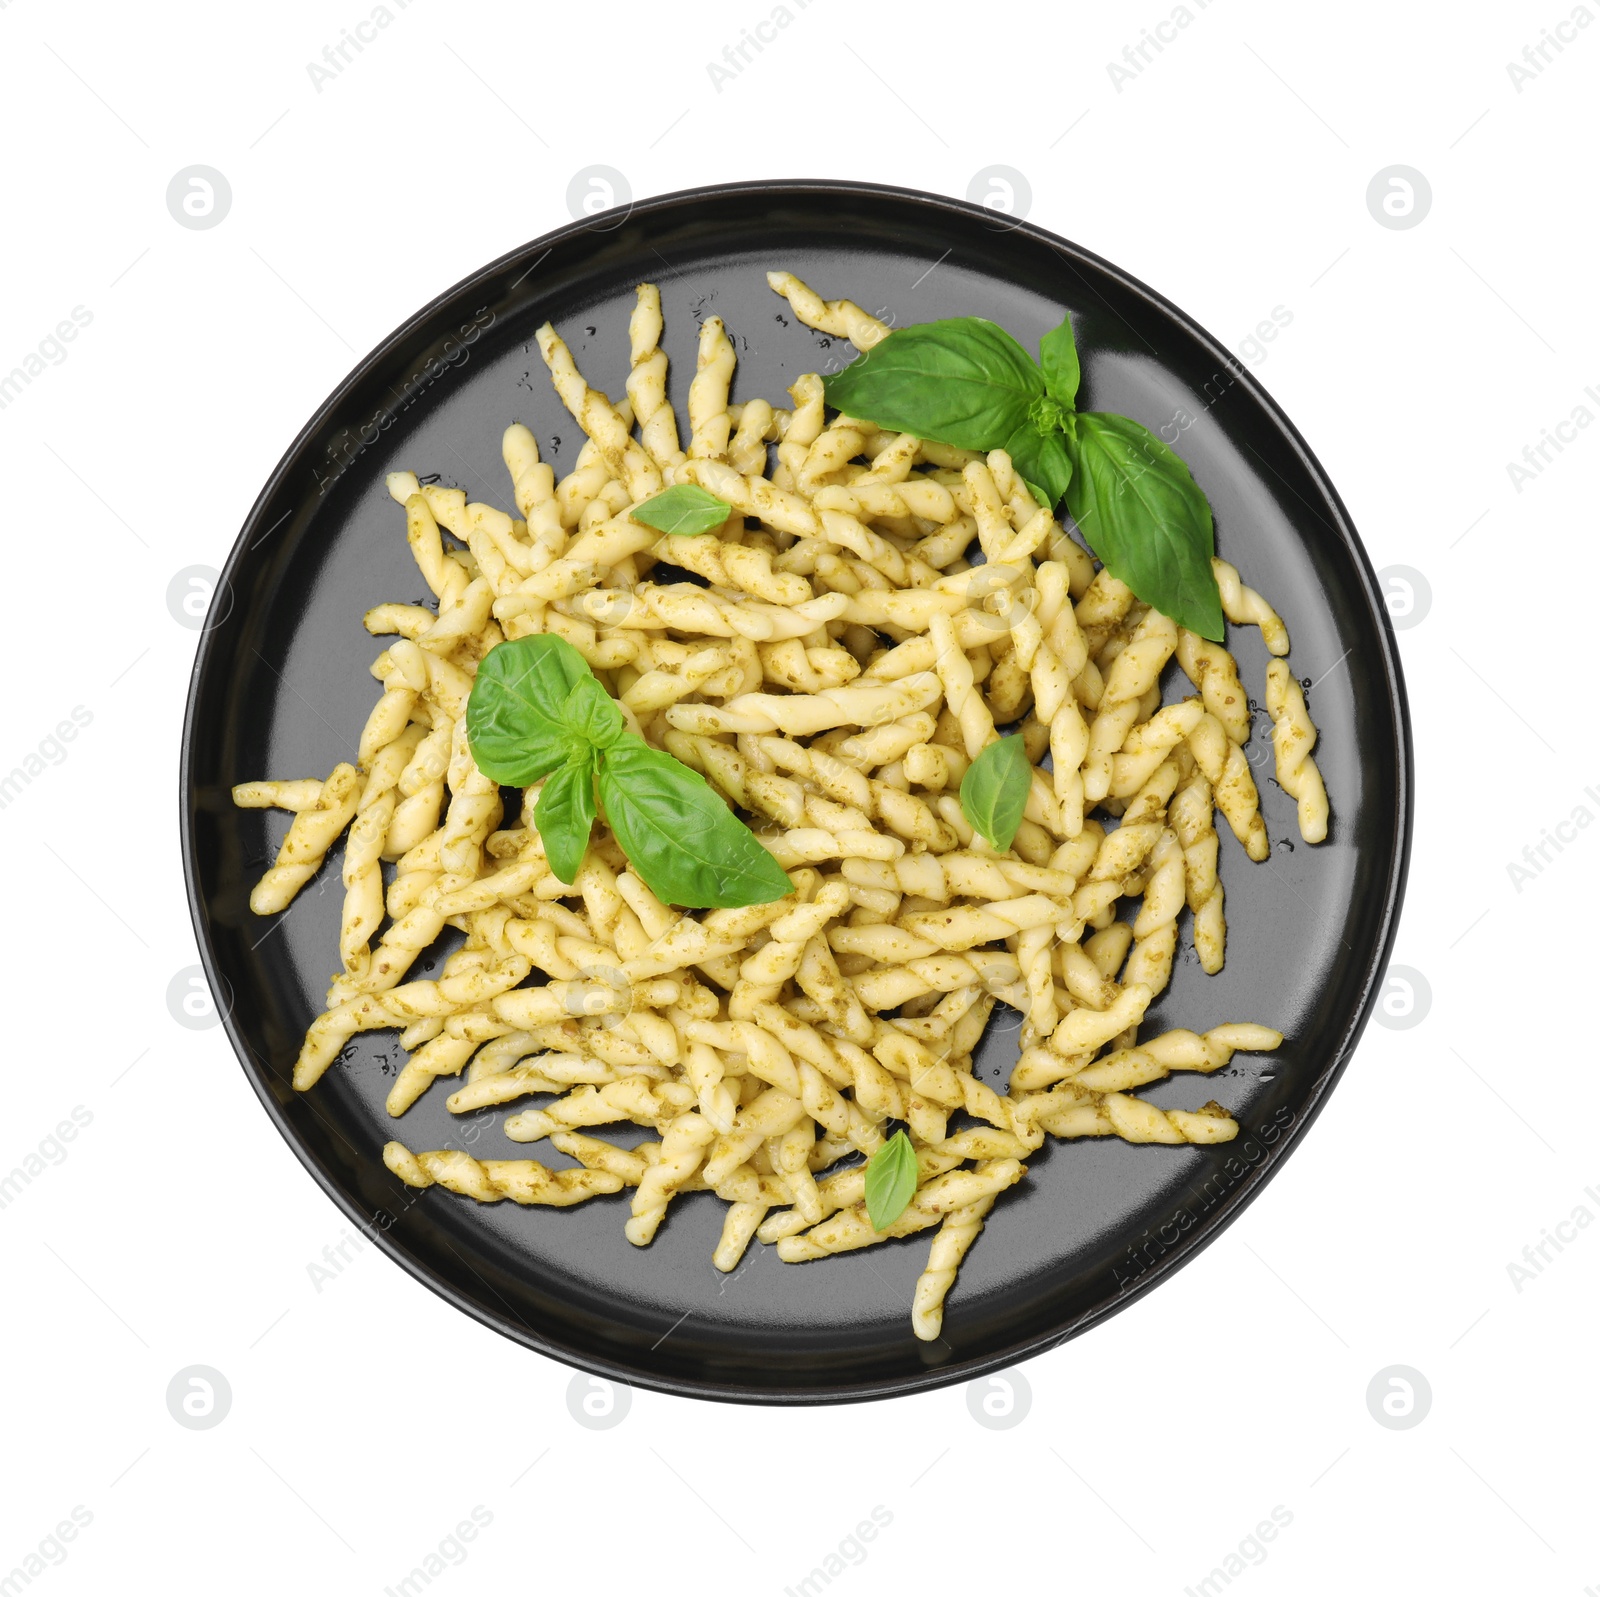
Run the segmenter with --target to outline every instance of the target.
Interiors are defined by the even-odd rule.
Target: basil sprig
[[[774,859],[697,772],[631,734],[607,753],[600,770],[599,790],[607,821],[634,869],[661,901],[686,907],[719,908],[773,902],[794,890]]]
[[[1209,504],[1182,460],[1159,437],[1129,417],[1075,408],[1082,371],[1069,317],[1041,340],[1037,365],[1011,335],[987,320],[965,317],[918,324],[897,330],[824,381],[825,398],[843,413],[881,426],[969,450],[1005,449],[1035,498],[1051,509],[1064,499],[1091,549],[1140,598],[1191,631],[1218,642],[1224,639],[1224,620],[1213,567],[1214,531]]]
[[[899,1130],[874,1153],[865,1168],[865,1198],[869,1220],[876,1232],[884,1232],[903,1212],[916,1192],[918,1173],[916,1154],[904,1130]]]
[[[1044,378],[1032,359],[1010,334],[996,324],[980,318],[964,317],[911,325],[890,334],[876,346],[824,380],[825,398],[841,411],[887,429],[908,432],[966,449],[993,449],[1028,420],[1031,404],[1046,395]]]
[[[732,513],[732,506],[695,484],[683,483],[669,488],[634,508],[629,518],[668,535],[698,535],[721,528]]]
[[[481,662],[467,706],[468,741],[479,769],[492,780],[523,788],[545,777],[533,817],[551,868],[562,882],[572,883],[582,863],[597,812],[596,789],[607,821],[634,870],[661,902],[689,908],[735,907],[775,901],[793,891],[787,875],[700,775],[631,732],[620,710],[578,651],[558,635],[541,634],[496,645]]]
[[[967,821],[997,850],[1009,850],[1021,822],[1031,787],[1031,767],[1021,735],[1003,736],[983,749],[966,771],[960,786],[960,806]]]
[[[1224,620],[1217,581],[1212,566],[1214,536],[1211,509],[1183,461],[1150,431],[1132,419],[1111,413],[1077,412],[1070,419],[1077,469],[1067,490],[1068,506],[1085,537],[1110,570],[1142,599],[1189,630],[1218,642],[1224,639]]]

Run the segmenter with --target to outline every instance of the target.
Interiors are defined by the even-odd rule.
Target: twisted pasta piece
[[[1151,987],[1142,983],[1132,982],[1123,986],[1114,1002],[1104,1012],[1078,1007],[1063,1017],[1050,1040],[1050,1051],[1067,1058],[1093,1052],[1140,1021],[1154,996]],[[1016,1082],[1013,1071],[1013,1086],[1023,1085]]]
[[[1242,744],[1248,741],[1250,733],[1250,713],[1248,701],[1232,654],[1224,646],[1209,641],[1186,629],[1180,629],[1176,653],[1181,667],[1200,694],[1206,709],[1221,722],[1233,742]]]
[[[726,1274],[736,1269],[750,1242],[769,1210],[769,1205],[758,1202],[733,1202],[727,1208],[720,1238],[712,1257],[714,1267]]]
[[[1329,813],[1325,785],[1312,755],[1317,739],[1316,729],[1310,718],[1301,687],[1281,658],[1268,662],[1265,694],[1266,706],[1273,719],[1276,777],[1280,786],[1297,800],[1297,815],[1300,834],[1307,843],[1320,843],[1326,839]]]
[[[470,1113],[534,1093],[561,1093],[575,1085],[602,1085],[623,1078],[618,1067],[581,1053],[543,1052],[530,1062],[516,1063],[480,1076],[450,1095],[446,1107],[454,1114]],[[646,1070],[648,1066],[629,1066],[629,1073]],[[513,1032],[512,1037],[527,1038],[530,1034]],[[480,1060],[488,1050],[487,1046],[477,1055]]]
[[[354,816],[363,786],[356,768],[343,762],[335,767],[323,784],[315,805],[297,812],[274,863],[260,879],[250,894],[250,907],[258,916],[281,912],[319,868],[328,849]]]
[[[996,736],[993,718],[981,694],[976,690],[973,666],[960,646],[949,614],[936,613],[929,618],[928,629],[935,653],[936,683],[942,687],[947,705],[959,728],[967,757],[974,760]]]
[[[346,973],[364,974],[370,959],[369,941],[383,920],[384,902],[381,857],[397,802],[395,787],[426,729],[412,725],[380,751],[372,761],[369,776],[358,801],[356,813],[346,841],[342,878],[346,892],[341,914],[340,953]]]
[[[394,1027],[401,1024],[400,1018],[388,1010],[382,1000],[373,995],[363,994],[340,1003],[314,1019],[308,1029],[293,1070],[293,1085],[297,1091],[305,1091],[315,1084],[352,1036],[361,1031]]]
[[[1238,1123],[1214,1100],[1195,1112],[1178,1110],[1164,1111],[1140,1099],[1116,1092],[1098,1093],[1071,1090],[1070,1084],[1020,1104],[1018,1113],[1055,1137],[1116,1136],[1131,1143],[1208,1144],[1233,1140],[1238,1134]]]
[[[582,608],[599,623],[624,629],[671,629],[714,636],[746,638],[758,642],[793,637],[803,637],[843,615],[849,607],[847,595],[821,595],[800,605],[779,607],[755,601],[734,602],[688,584],[662,586],[643,584],[630,591],[602,591],[584,594]],[[712,706],[699,706],[708,713],[712,713]]]
[[[603,393],[590,387],[577,368],[568,347],[547,321],[536,330],[535,339],[562,402],[592,441],[612,476],[624,484],[631,499],[643,500],[659,492],[663,483],[660,468],[631,436],[627,425]]]
[[[943,1305],[961,1262],[980,1232],[997,1195],[991,1194],[947,1214],[933,1243],[928,1262],[916,1285],[912,1313],[913,1332],[922,1341],[938,1340],[942,1327]]]
[[[399,797],[382,850],[384,858],[403,857],[437,829],[445,798],[445,784],[455,732],[455,720],[440,714],[418,744],[400,776],[397,785]]]
[[[802,493],[812,494],[825,478],[844,468],[865,446],[865,429],[840,415],[815,440],[796,474],[797,486]]]
[[[695,1094],[688,1085],[639,1077],[629,1077],[599,1087],[581,1086],[540,1110],[526,1110],[508,1119],[503,1128],[507,1136],[518,1142],[537,1142],[559,1130],[625,1121],[657,1127],[680,1115],[694,1103]]]
[[[723,541],[713,534],[692,537],[676,536],[659,541],[651,551],[654,557],[695,572],[715,584],[745,593],[774,605],[793,606],[815,598],[812,587],[805,577],[789,572],[775,572],[772,555],[763,550]]]
[[[1196,767],[1174,796],[1168,813],[1184,852],[1186,880],[1186,898],[1193,917],[1194,944],[1202,967],[1207,974],[1215,975],[1223,968],[1226,931],[1223,888],[1216,872],[1219,842],[1212,819],[1212,788],[1204,773]]]
[[[616,1176],[624,1186],[637,1187],[643,1178],[645,1171],[660,1158],[662,1144],[658,1141],[647,1141],[628,1149],[576,1132],[554,1132],[549,1140],[560,1151],[577,1160],[587,1169],[605,1171]]]
[[[507,426],[502,438],[502,456],[512,480],[514,500],[523,519],[531,546],[527,563],[529,571],[538,569],[562,553],[566,540],[556,496],[552,467],[540,463],[537,443],[529,429],[519,422]]]
[[[1044,924],[1022,932],[1018,937],[1017,950],[1018,963],[1028,989],[1030,1004],[1024,1021],[1021,1046],[1027,1048],[1045,1040],[1052,1035],[1060,1017],[1053,974],[1052,948],[1056,940],[1055,925]]]
[[[848,338],[861,352],[869,349],[888,335],[889,327],[848,299],[826,301],[794,274],[784,271],[769,271],[767,275],[768,286],[787,299],[797,318],[805,325],[832,336]]]
[[[389,1141],[382,1152],[386,1166],[410,1187],[424,1188],[437,1184],[484,1204],[508,1199],[519,1204],[564,1207],[580,1203],[591,1197],[620,1190],[623,1181],[605,1171],[580,1168],[553,1171],[533,1160],[477,1160],[458,1150],[438,1150],[414,1154],[397,1141]]]
[[[1113,758],[1140,717],[1141,700],[1157,686],[1160,673],[1177,648],[1177,628],[1170,619],[1151,608],[1136,627],[1127,646],[1117,656],[1107,676],[1097,714],[1089,729],[1089,743],[1082,767],[1085,800],[1096,803],[1110,793],[1113,770]]]
[[[645,1246],[652,1240],[664,1217],[670,1200],[702,1163],[707,1148],[715,1134],[712,1126],[695,1111],[691,1110],[674,1118],[664,1127],[659,1158],[644,1171],[632,1201],[632,1217],[624,1227],[628,1240],[636,1246]]]
[[[730,423],[727,411],[729,390],[735,366],[735,353],[720,317],[710,316],[701,324],[696,373],[689,390],[688,405],[692,436],[688,453],[692,460],[725,459],[730,437]]]
[[[741,694],[723,707],[675,704],[665,712],[668,723],[685,731],[710,734],[782,732],[787,737],[805,736],[842,726],[870,727],[899,719],[934,702],[941,690],[940,679],[930,671],[887,684],[853,684],[816,694],[773,695],[760,693]]]
[[[766,399],[756,399],[739,406],[729,405],[730,421],[735,421],[735,430],[728,447],[728,458],[731,466],[742,473],[762,474],[767,464],[766,443],[776,434],[779,424],[776,412]]]
[[[1213,557],[1212,566],[1217,580],[1223,611],[1228,620],[1236,624],[1252,624],[1257,626],[1270,653],[1276,656],[1287,655],[1290,646],[1287,629],[1271,605],[1256,591],[1244,585],[1236,567],[1217,557]]]
[[[1069,1088],[1105,1092],[1124,1092],[1165,1078],[1176,1070],[1211,1073],[1227,1065],[1236,1051],[1267,1052],[1282,1046],[1282,1034],[1268,1027],[1247,1023],[1228,1023],[1199,1034],[1186,1030],[1173,1030],[1131,1048],[1119,1050],[1083,1067],[1068,1079]]]
[[[1087,662],[1087,649],[1070,600],[1070,575],[1064,563],[1052,560],[1039,565],[1035,578],[1040,601],[1034,614],[1019,606],[1010,626],[1017,663],[1030,673],[1036,717],[1048,727],[1054,787],[1062,836],[1072,839],[1082,831],[1085,798],[1082,765],[1089,748],[1090,729],[1080,710],[1072,684]]]
[[[643,283],[636,287],[636,304],[630,319],[631,366],[625,387],[638,425],[642,445],[663,474],[682,462],[683,454],[679,447],[675,413],[666,396],[667,357],[658,345],[663,327],[659,289],[655,284]]]
[[[1133,928],[1135,941],[1124,972],[1124,982],[1143,984],[1154,994],[1162,992],[1169,982],[1176,949],[1176,920],[1186,901],[1186,860],[1176,832],[1164,826],[1152,852],[1143,903]]]
[[[1162,708],[1131,730],[1121,748],[1113,757],[1110,793],[1113,797],[1126,798],[1139,792],[1174,749],[1186,742],[1207,712],[1199,699],[1188,699]]]
[[[1198,765],[1212,786],[1215,802],[1251,859],[1259,861],[1268,858],[1269,844],[1264,823],[1259,813],[1259,796],[1247,761],[1240,747],[1231,741],[1219,721],[1208,713],[1198,721],[1188,738],[1188,744]]]
[[[892,519],[915,518],[947,524],[957,521],[960,515],[954,496],[944,484],[926,477],[898,477],[893,480],[882,480],[871,473],[846,485],[832,485],[820,487],[811,497],[817,510],[839,512],[858,520],[874,518]]]
[[[358,745],[358,768],[369,769],[373,758],[399,736],[410,720],[418,698],[428,685],[427,669],[418,642],[402,638],[389,647],[379,659],[389,667],[383,674],[385,691],[369,715]]]
[[[280,808],[296,812],[314,807],[320,798],[325,784],[324,779],[291,779],[258,781],[235,785],[231,791],[232,800],[237,808]]]

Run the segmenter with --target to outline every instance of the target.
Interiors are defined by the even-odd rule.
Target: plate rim
[[[1339,491],[1296,425],[1246,365],[1179,306],[1123,268],[1024,217],[1004,228],[1050,248],[1083,273],[1101,273],[1178,324],[1244,387],[1281,433],[1325,498],[1334,530],[1358,572],[1379,641],[1385,692],[1393,722],[1397,805],[1374,951],[1355,1011],[1300,1115],[1218,1205],[1194,1236],[1169,1249],[1131,1284],[1066,1325],[980,1356],[866,1381],[795,1387],[758,1387],[641,1369],[547,1340],[535,1327],[497,1315],[412,1255],[314,1158],[293,1127],[228,1005],[216,1008],[237,1061],[280,1136],[328,1197],[407,1273],[457,1309],[509,1340],[565,1366],[629,1386],[682,1397],[767,1406],[801,1407],[888,1399],[971,1381],[1038,1356],[1110,1319],[1196,1258],[1236,1221],[1302,1140],[1345,1071],[1372,1015],[1397,938],[1413,842],[1415,778],[1410,708],[1395,630],[1368,554]],[[547,232],[476,268],[401,322],[348,370],[291,441],[254,500],[220,572],[215,592],[231,591],[231,580],[250,552],[266,510],[353,389],[400,346],[449,307],[511,266],[593,230],[613,230],[633,218],[711,200],[812,200],[845,194],[993,221],[994,211],[975,203],[908,187],[850,180],[789,178],[701,185],[650,196]],[[219,630],[207,617],[191,667],[179,748],[179,836],[186,897],[202,967],[212,993],[230,990],[214,948],[195,864],[193,760],[201,682],[215,666]]]

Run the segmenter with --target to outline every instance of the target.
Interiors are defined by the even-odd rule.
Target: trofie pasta
[[[730,404],[736,349],[719,317],[703,322],[685,422],[668,401],[659,291],[641,284],[632,318],[625,398],[591,388],[553,326],[536,337],[557,392],[588,438],[572,471],[558,481],[521,423],[502,438],[515,516],[403,471],[387,482],[433,606],[380,602],[364,620],[386,643],[371,668],[382,689],[355,752],[324,778],[250,781],[233,790],[237,805],[293,812],[283,848],[250,897],[257,914],[283,911],[345,832],[340,969],[294,1063],[294,1086],[310,1090],[357,1032],[395,1028],[408,1058],[386,1100],[396,1118],[445,1077],[458,1115],[507,1104],[504,1135],[553,1157],[488,1159],[389,1142],[384,1162],[404,1182],[488,1202],[565,1206],[627,1191],[629,1241],[648,1246],[681,1196],[711,1190],[728,1206],[714,1264],[729,1272],[755,1242],[795,1265],[925,1231],[932,1239],[910,1311],[915,1335],[936,1340],[958,1266],[1047,1137],[1205,1144],[1233,1139],[1238,1125],[1216,1102],[1165,1111],[1137,1094],[1175,1072],[1207,1074],[1283,1040],[1270,1026],[1244,1022],[1138,1038],[1186,936],[1207,974],[1223,968],[1226,934],[1218,821],[1254,861],[1269,851],[1247,744],[1252,709],[1231,652],[1140,600],[1042,508],[1005,450],[977,453],[826,412],[821,378],[802,375],[783,409],[760,397]],[[477,765],[466,712],[482,662],[502,642],[547,636],[565,640],[613,702],[622,730],[701,775],[749,825],[791,889],[773,901],[686,912],[662,901],[601,814],[570,883],[561,878],[534,817],[547,777],[513,799]],[[1324,840],[1329,811],[1304,692],[1287,667],[1288,630],[1270,604],[1218,558],[1215,590],[1228,621],[1261,629],[1278,782],[1295,800],[1303,839]],[[1010,847],[988,842],[963,800],[1002,734],[1019,737]],[[827,301],[789,273],[768,278],[804,324],[872,349],[890,330],[847,299]],[[719,501],[728,518],[711,532],[666,535],[632,514],[667,488]],[[972,1058],[997,1003],[1021,1012],[1020,1055],[1003,1092],[974,1075]],[[866,1163],[904,1125],[904,1206],[875,1226]],[[450,929],[458,940],[433,977],[410,980],[411,967]],[[603,1134],[626,1123],[654,1134],[626,1148]]]

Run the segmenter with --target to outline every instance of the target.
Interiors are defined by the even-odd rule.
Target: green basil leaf
[[[1041,431],[1037,423],[1030,418],[1010,436],[1004,447],[1037,500],[1047,508],[1053,509],[1066,494],[1073,468],[1059,421],[1060,412],[1058,407],[1048,431]]]
[[[1069,314],[1058,327],[1044,336],[1040,343],[1040,365],[1048,393],[1066,410],[1074,409],[1081,378],[1080,364]]]
[[[615,701],[593,674],[581,678],[574,684],[561,709],[561,718],[569,733],[598,749],[606,749],[630,733],[628,725]]]
[[[865,1198],[869,1219],[876,1232],[882,1233],[902,1214],[914,1195],[917,1187],[918,1169],[916,1154],[904,1130],[899,1130],[872,1155],[865,1168]]]
[[[984,748],[969,767],[960,786],[961,811],[972,826],[997,850],[1009,849],[1022,819],[1031,787],[1032,770],[1021,735],[1005,736]]]
[[[592,747],[584,746],[565,764],[550,774],[541,789],[534,813],[534,825],[541,838],[550,867],[561,883],[573,883],[587,849],[596,812],[595,791],[596,753]]]
[[[1044,380],[1034,362],[1010,334],[986,319],[964,317],[912,325],[893,332],[839,372],[823,379],[825,399],[840,411],[885,428],[968,449],[987,450],[1001,447],[1026,419],[1031,402],[1044,393]]]
[[[606,819],[634,870],[663,903],[693,908],[734,907],[775,901],[794,891],[791,883],[772,857],[699,774],[631,734],[606,751],[598,782]]]
[[[525,787],[568,759],[569,744],[561,709],[578,680],[592,675],[586,661],[573,646],[554,634],[540,634],[496,645],[481,661],[466,708],[469,746],[479,770],[495,782]]]
[[[1068,489],[1068,505],[1090,547],[1114,576],[1129,586],[1138,597],[1189,630],[1219,643],[1224,640],[1224,620],[1213,566],[1214,532],[1210,507],[1185,463],[1158,437],[1133,419],[1109,413],[1084,412],[1073,415],[1068,433],[1076,467]]]
[[[635,508],[630,514],[631,519],[668,535],[698,535],[719,529],[733,512],[730,505],[695,484],[681,483],[669,488]]]

